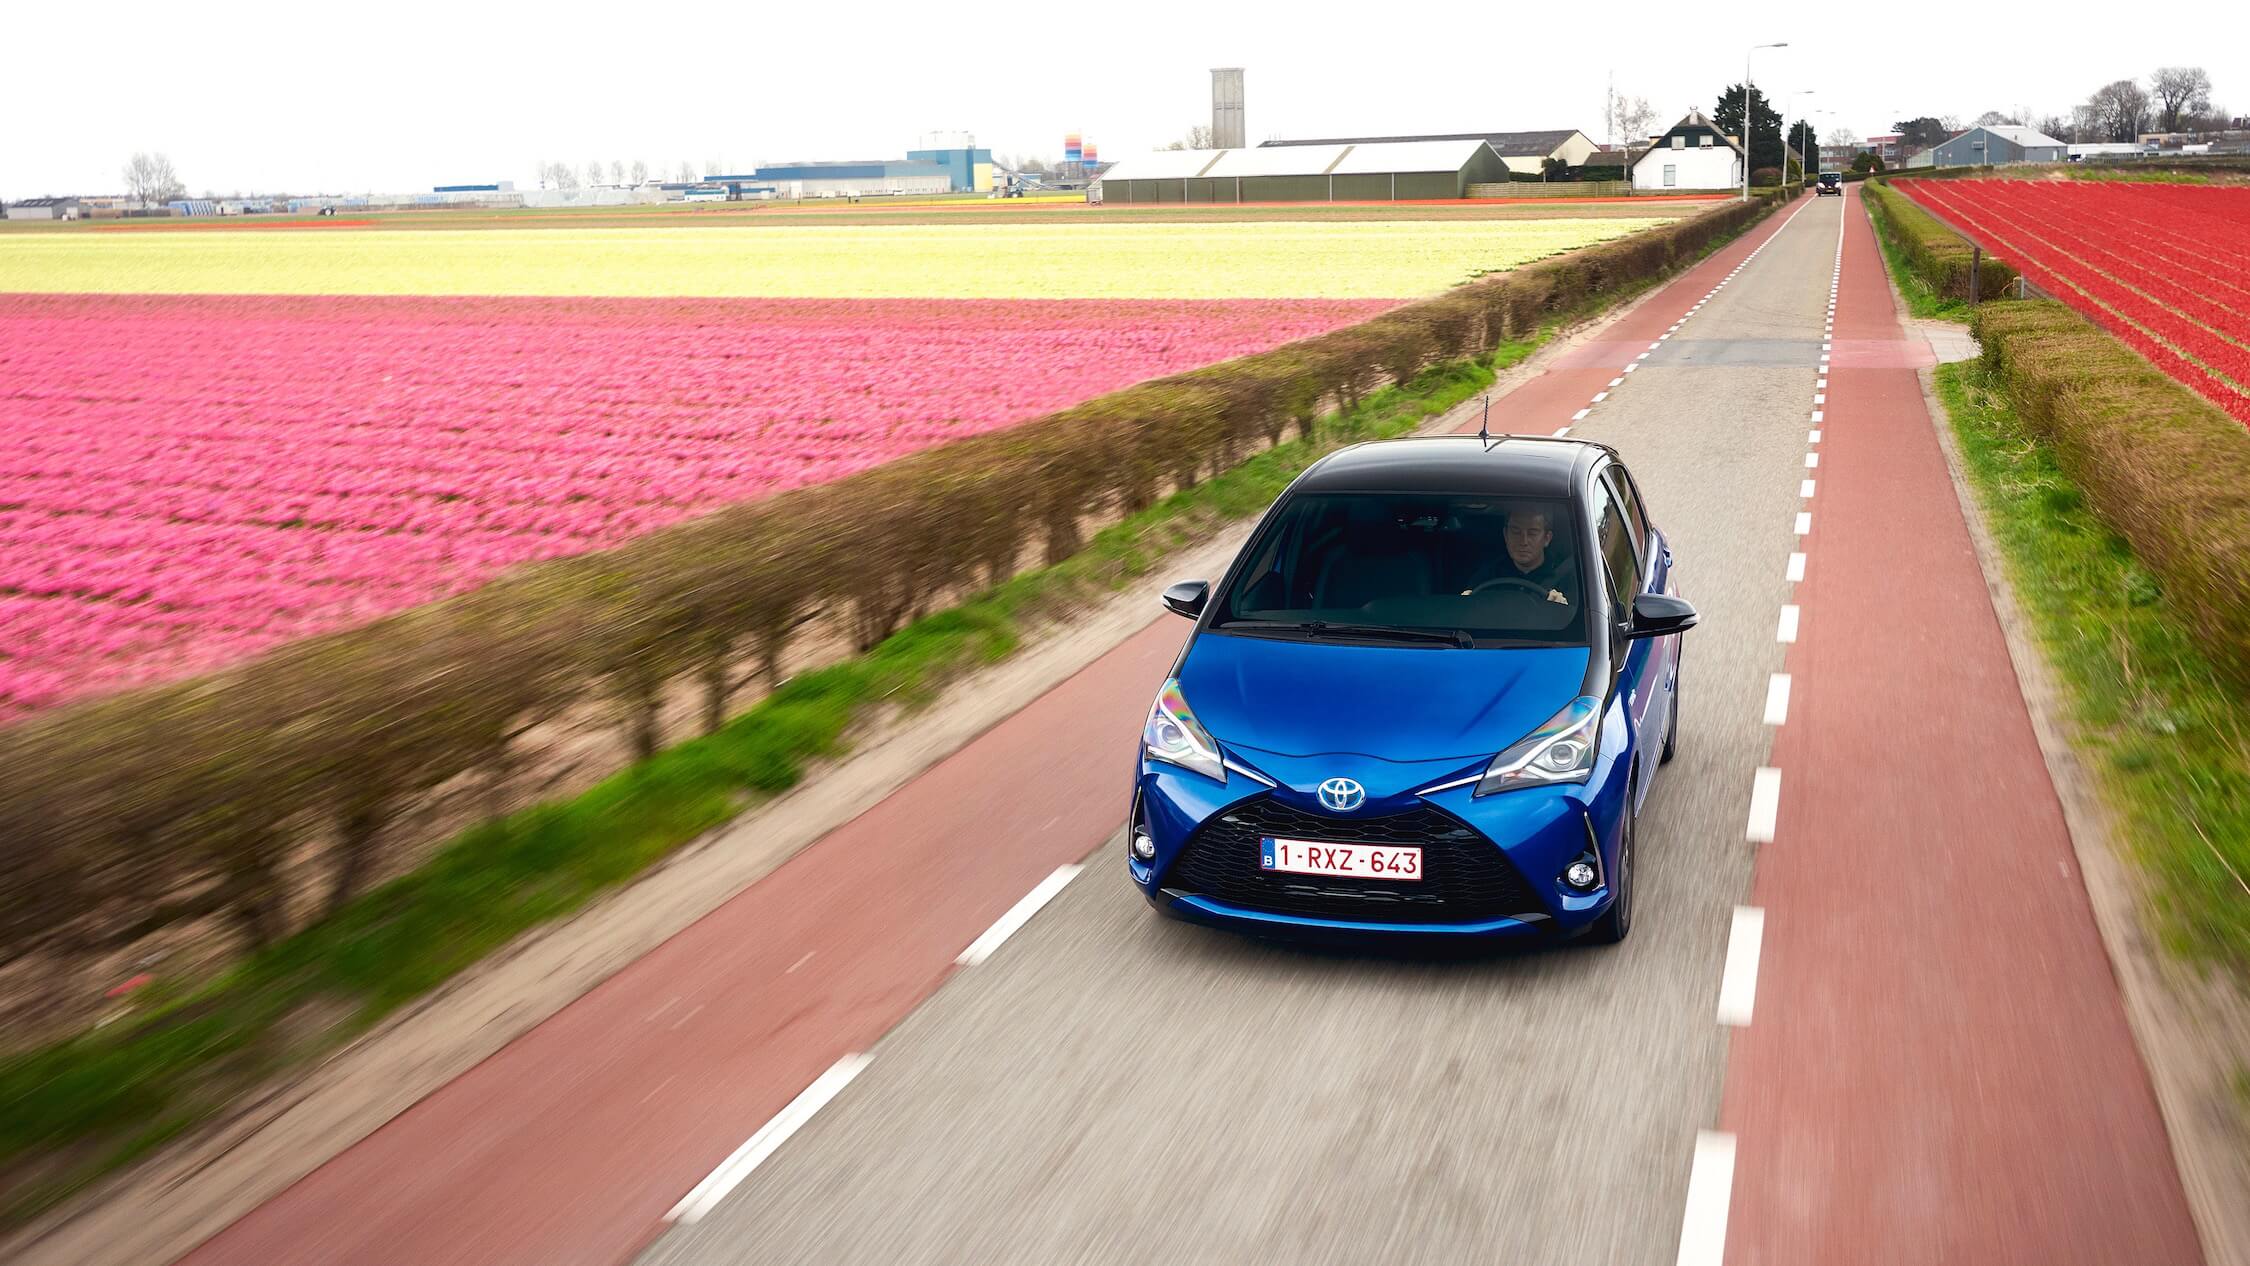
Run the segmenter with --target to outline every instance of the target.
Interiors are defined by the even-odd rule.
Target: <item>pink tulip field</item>
[[[842,476],[953,437],[1000,428],[1106,391],[1363,320],[1397,302],[1383,299],[1165,300],[684,299],[44,294],[0,294],[0,725],[78,696],[205,671],[292,638],[342,627],[469,588],[516,563],[598,549],[712,508]]]

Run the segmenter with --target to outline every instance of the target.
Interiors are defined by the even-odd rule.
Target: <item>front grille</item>
[[[1541,907],[1504,853],[1482,834],[1455,817],[1425,805],[1404,813],[1359,819],[1313,815],[1263,797],[1229,808],[1194,831],[1160,886],[1256,910],[1315,917],[1385,922],[1436,923],[1476,922],[1539,912]],[[1422,847],[1424,878],[1417,883],[1277,873],[1260,869],[1261,838],[1277,837],[1325,842]]]

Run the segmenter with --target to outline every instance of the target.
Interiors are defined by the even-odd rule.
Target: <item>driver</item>
[[[1569,606],[1570,570],[1567,552],[1553,550],[1554,536],[1546,510],[1533,507],[1516,507],[1507,512],[1504,527],[1505,556],[1493,573],[1464,594],[1513,580],[1539,592],[1549,601]]]

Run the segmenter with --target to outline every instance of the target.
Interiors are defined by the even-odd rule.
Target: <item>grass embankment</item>
[[[2126,540],[2099,520],[2046,443],[2019,422],[2002,387],[1979,361],[1939,366],[1936,380],[1972,486],[2006,561],[2007,572],[2043,652],[2064,685],[2073,741],[2096,771],[2131,849],[2149,873],[2149,889],[2166,916],[2165,941],[2178,954],[2242,969],[2250,965],[2250,720],[2223,673],[2201,652],[2187,622],[2166,602],[2159,579],[2139,563]]]
[[[1429,369],[1404,387],[1373,392],[1349,415],[1330,414],[1309,437],[1290,440],[1097,534],[1082,552],[908,626],[865,655],[794,678],[717,733],[664,751],[567,802],[536,807],[467,831],[421,867],[199,987],[144,999],[142,1014],[72,1041],[0,1062],[0,1224],[18,1223],[211,1116],[258,1082],[334,1050],[526,931],[566,915],[643,872],[666,855],[801,779],[807,763],[846,751],[851,728],[892,703],[925,703],[950,676],[1009,656],[1030,624],[1080,598],[1121,588],[1222,523],[1256,514],[1316,457],[1344,444],[1401,435],[1490,385],[1496,372],[1524,359],[1550,336],[1545,332],[1477,360]]]

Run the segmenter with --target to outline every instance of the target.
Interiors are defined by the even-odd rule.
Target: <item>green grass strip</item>
[[[864,655],[795,677],[716,733],[670,748],[567,801],[538,806],[467,830],[415,871],[365,894],[344,909],[199,986],[152,994],[144,1014],[64,1043],[0,1060],[0,1224],[17,1225],[81,1187],[210,1117],[260,1081],[332,1051],[530,929],[567,915],[640,875],[667,854],[800,781],[809,762],[843,754],[851,728],[888,704],[926,702],[949,677],[1011,655],[1030,624],[1080,598],[1121,588],[1222,524],[1257,514],[1319,456],[1349,443],[1400,436],[1478,393],[1548,340],[1550,329],[1479,360],[1429,369],[1409,384],[1372,393],[1349,415],[1322,418],[1312,436],[1293,439],[1096,534],[1079,555],[1024,574],[958,607],[920,620]]]
[[[1974,361],[1939,366],[1936,381],[1972,485],[2003,555],[2008,576],[2040,646],[2062,684],[2074,743],[2097,776],[2133,854],[2145,870],[2167,948],[2189,959],[2250,976],[2250,754],[2250,721],[2163,595],[2157,578],[2138,564],[2126,541],[2099,521],[2045,444],[2020,424],[1998,384]]]

